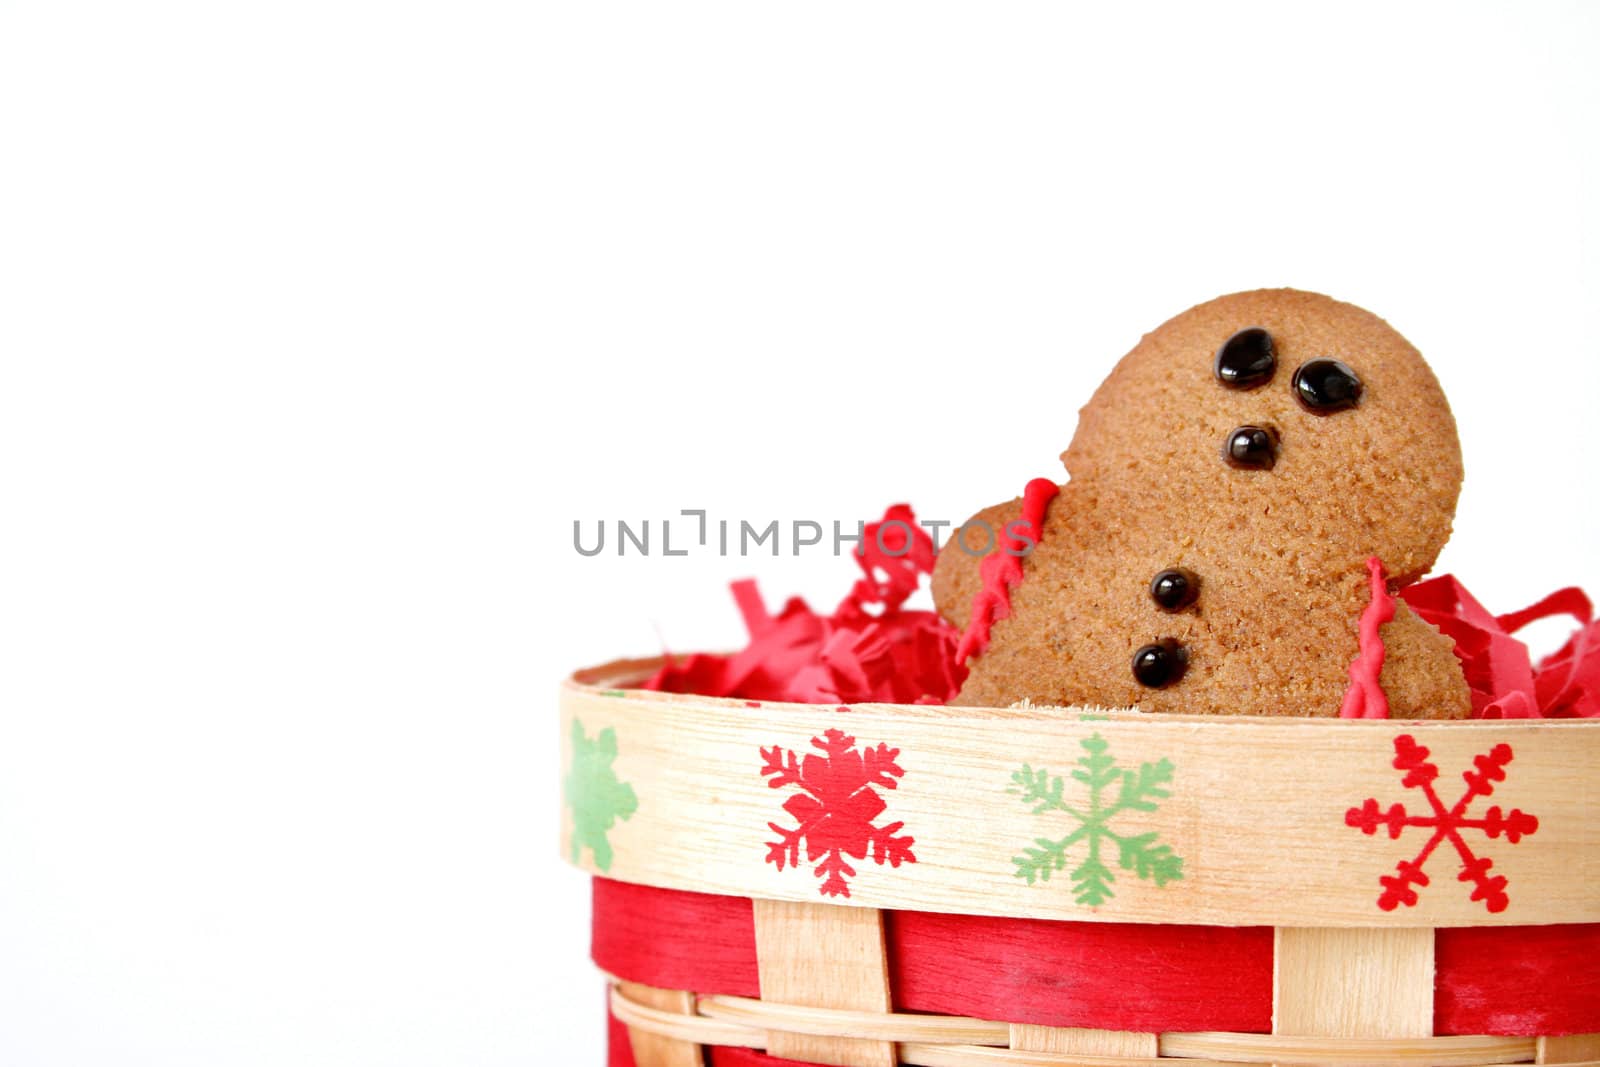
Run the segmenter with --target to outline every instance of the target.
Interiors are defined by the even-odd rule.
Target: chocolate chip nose
[[[1247,425],[1238,427],[1229,434],[1224,444],[1223,453],[1225,461],[1232,467],[1243,469],[1270,470],[1275,464],[1278,447],[1277,433],[1270,427]]]

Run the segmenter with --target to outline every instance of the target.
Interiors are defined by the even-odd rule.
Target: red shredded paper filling
[[[1446,575],[1401,589],[1400,596],[1417,615],[1453,639],[1471,694],[1474,719],[1600,717],[1600,622],[1594,621],[1591,600],[1575,586],[1560,590],[1523,610],[1500,616],[1491,615],[1454,576]],[[1534,664],[1528,647],[1512,635],[1535,620],[1568,614],[1580,627],[1560,649]]]
[[[746,648],[731,656],[696,654],[671,661],[643,684],[641,688],[746,699],[839,704],[874,702],[943,704],[955,696],[967,674],[957,651],[963,635],[935,613],[902,608],[933,568],[935,547],[907,504],[890,507],[881,520],[866,527],[855,557],[863,574],[831,615],[818,615],[801,598],[791,598],[776,616],[768,611],[753,579],[731,583],[732,591],[751,638]],[[1600,627],[1588,597],[1578,588],[1563,589],[1518,612],[1495,617],[1454,577],[1446,575],[1406,587],[1398,594],[1417,615],[1453,639],[1470,690],[1474,719],[1600,717]],[[1341,713],[1346,717],[1387,718],[1387,702],[1375,684],[1384,659],[1378,628],[1393,612],[1377,561],[1368,563],[1374,597],[1362,620],[1361,653],[1351,667],[1352,685]],[[1513,635],[1534,620],[1564,615],[1572,617],[1580,627],[1560,649],[1535,664],[1526,645]],[[1022,579],[1020,559],[1008,557],[1016,565],[985,584],[1008,591]],[[1042,489],[1037,493],[1035,530],[1048,500]]]
[[[696,654],[667,665],[645,683],[642,688],[759,700],[844,704],[869,702],[945,703],[958,691],[967,671],[955,659],[959,632],[935,612],[902,609],[934,566],[935,550],[929,534],[917,524],[910,506],[892,505],[882,519],[865,527],[860,545],[853,554],[863,574],[831,615],[818,615],[801,598],[791,598],[777,615],[769,614],[753,580],[732,582],[732,591],[751,638],[747,648],[731,656]]]

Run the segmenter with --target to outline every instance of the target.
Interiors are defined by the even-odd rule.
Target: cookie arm
[[[1459,719],[1468,717],[1471,710],[1470,694],[1451,639],[1413,613],[1403,601],[1397,601],[1395,618],[1380,629],[1386,652],[1380,679],[1394,719]]]
[[[994,551],[1007,524],[1021,516],[1022,498],[988,507],[969,518],[940,551],[931,580],[931,589],[937,610],[946,620],[959,629],[965,629],[970,617],[972,601],[982,586],[979,565],[983,557]]]

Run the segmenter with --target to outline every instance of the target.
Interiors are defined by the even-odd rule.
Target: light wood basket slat
[[[874,1013],[794,1006],[741,997],[703,996],[697,998],[697,1015],[685,1016],[655,1009],[630,999],[614,985],[610,1003],[620,1022],[674,1039],[701,1044],[763,1049],[771,1032],[892,1041],[899,1045],[901,1062],[927,1067],[996,1064],[1084,1064],[1088,1067],[1215,1067],[1222,1064],[1338,1064],[1404,1067],[1474,1067],[1533,1062],[1538,1042],[1536,1038],[1484,1036],[1445,1036],[1404,1040],[1307,1037],[1260,1034],[1210,1033],[1171,1033],[1158,1035],[1159,1057],[1152,1059],[1023,1052],[1003,1047],[1008,1040],[1008,1024],[978,1019],[898,1013]],[[1600,1066],[1600,1060],[1569,1061],[1587,1067]]]

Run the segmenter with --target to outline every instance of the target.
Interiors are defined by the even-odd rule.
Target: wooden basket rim
[[[804,849],[787,871],[767,861],[766,848],[785,817],[782,794],[757,773],[769,747],[804,759],[828,730],[847,731],[864,749],[882,743],[904,767],[905,775],[879,789],[889,819],[914,838],[915,861],[892,867],[854,856],[849,895],[824,902],[866,907],[1063,920],[1237,926],[1428,927],[1600,922],[1600,900],[1585,872],[1600,873],[1599,720],[1400,721],[1288,716],[1181,716],[1116,709],[1044,707],[980,708],[875,703],[837,706],[755,701],[631,689],[665,661],[659,658],[619,660],[576,672],[560,686],[563,780],[568,782],[575,744],[591,745],[610,730],[616,779],[634,794],[638,810],[613,818],[599,856],[575,830],[572,788],[562,818],[562,852],[580,868],[621,881],[666,888],[780,900],[823,902]],[[1007,780],[1025,766],[1063,778],[1091,737],[1120,759],[1120,771],[1176,764],[1173,781],[1151,813],[1129,812],[1135,837],[1152,834],[1183,860],[1182,873],[1164,884],[1118,869],[1114,895],[1099,901],[1076,900],[1064,866],[1052,879],[1024,887],[1008,864],[1062,830],[1032,820]],[[1538,819],[1537,832],[1461,831],[1460,838],[1492,857],[1492,878],[1508,877],[1507,905],[1495,910],[1457,877],[1462,862],[1441,839],[1411,902],[1380,907],[1380,886],[1432,831],[1420,823],[1364,829],[1352,820],[1367,799],[1380,821],[1395,803],[1427,816],[1419,790],[1404,785],[1396,754],[1403,741],[1428,750],[1446,806],[1480,758],[1504,748],[1507,764],[1467,817],[1524,809]]]

